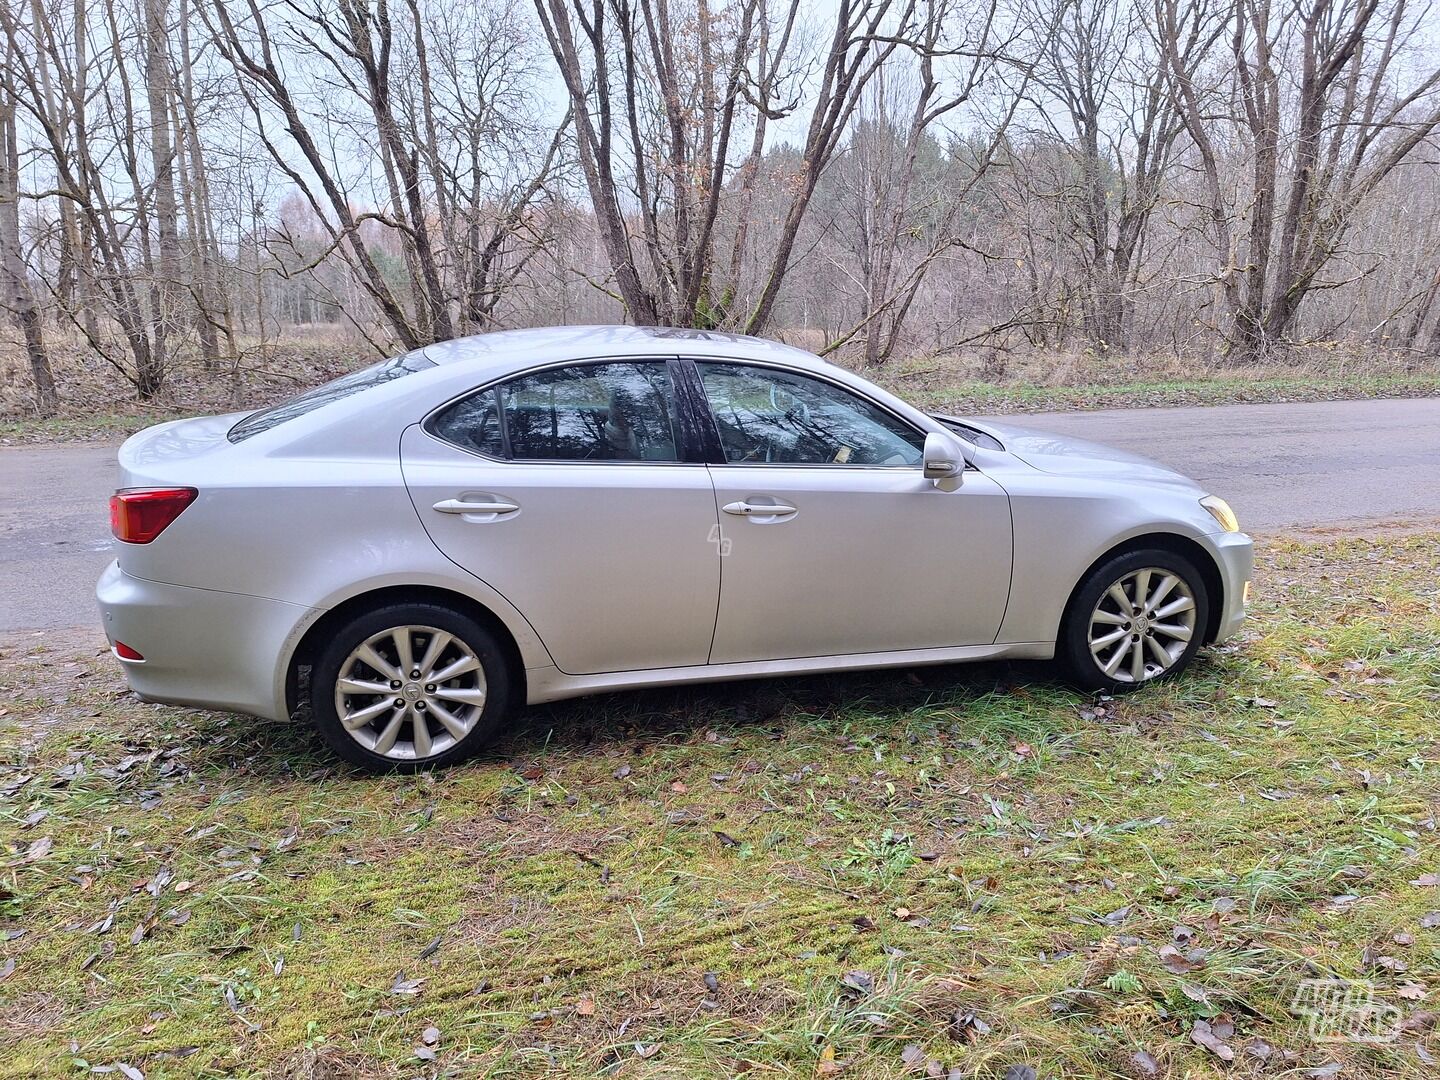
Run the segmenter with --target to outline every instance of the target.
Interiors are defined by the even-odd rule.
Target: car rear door
[[[582,362],[540,369],[470,395],[403,433],[401,451],[403,471],[415,508],[432,540],[449,559],[502,594],[527,618],[561,670],[573,675],[702,664],[707,660],[717,607],[719,566],[714,491],[704,463],[691,452],[675,397],[675,362],[663,360]]]
[[[943,490],[921,474],[924,432],[846,387],[787,369],[730,362],[697,361],[696,368],[718,430],[725,464],[712,464],[721,533],[721,598],[710,662],[723,663],[954,647],[993,643],[1003,618],[1011,579],[1011,524],[1008,497],[998,483],[971,469],[954,490]]]

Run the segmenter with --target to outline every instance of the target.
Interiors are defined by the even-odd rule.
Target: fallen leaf
[[[1210,1023],[1204,1020],[1196,1020],[1191,1030],[1190,1036],[1192,1041],[1210,1051],[1223,1060],[1227,1062],[1233,1061],[1235,1056],[1233,1049],[1215,1034]]]
[[[611,774],[616,780],[624,779],[631,775],[632,771],[630,764],[623,764]]]
[[[52,851],[54,845],[52,837],[46,836],[33,841],[26,850],[24,858],[26,862],[32,862],[45,857]]]
[[[1158,1060],[1146,1050],[1141,1049],[1136,1052],[1131,1059],[1137,1071],[1144,1076],[1158,1076],[1160,1072],[1160,1066]]]
[[[834,1045],[826,1044],[822,1049],[818,1058],[815,1073],[820,1076],[827,1076],[837,1074],[841,1069],[841,1065],[836,1061]]]
[[[436,1027],[432,1025],[427,1027],[422,1031],[421,1038],[422,1043],[427,1046],[434,1046],[439,1042],[440,1036],[440,1030]]]
[[[1168,944],[1158,949],[1158,955],[1166,969],[1173,973],[1181,975],[1191,973],[1203,967],[1203,960],[1198,962],[1189,958],[1173,945]]]
[[[688,788],[681,780],[675,780],[670,786],[671,791],[678,794],[684,794],[688,792]]]
[[[594,1015],[595,1011],[595,1004],[592,998],[586,997],[581,997],[577,1003],[575,1010],[577,1015],[586,1017]]]

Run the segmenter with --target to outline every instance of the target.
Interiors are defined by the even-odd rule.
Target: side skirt
[[[626,671],[586,675],[567,675],[551,665],[526,670],[529,705],[599,693],[697,683],[702,683],[844,671],[933,665],[1001,659],[1052,659],[1056,647],[1053,641],[994,644],[950,648],[796,658],[780,660]]]

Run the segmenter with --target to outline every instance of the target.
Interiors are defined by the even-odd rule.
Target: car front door
[[[449,559],[505,596],[529,621],[560,669],[570,675],[705,664],[713,631],[720,582],[714,492],[704,463],[687,451],[684,425],[675,401],[675,362],[646,360],[570,364],[528,373],[469,395],[404,433],[401,463],[413,503],[430,537]]]
[[[711,664],[940,648],[992,643],[1003,618],[1011,577],[1011,520],[1006,492],[980,471],[966,470],[961,485],[948,492],[922,476],[924,433],[874,402],[832,382],[785,369],[731,362],[697,361],[696,366],[717,430],[725,464],[711,464],[719,513],[722,558],[720,605],[710,659]]]

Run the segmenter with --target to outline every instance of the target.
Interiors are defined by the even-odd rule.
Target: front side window
[[[923,458],[924,435],[869,401],[825,381],[785,371],[743,365],[701,361],[698,365],[705,392],[718,428],[726,460],[731,463],[818,464],[901,466],[918,466]]]
[[[436,435],[461,447],[516,460],[677,462],[676,407],[668,366],[662,361],[587,364],[551,369],[513,379],[456,403],[437,416],[431,427]]]

